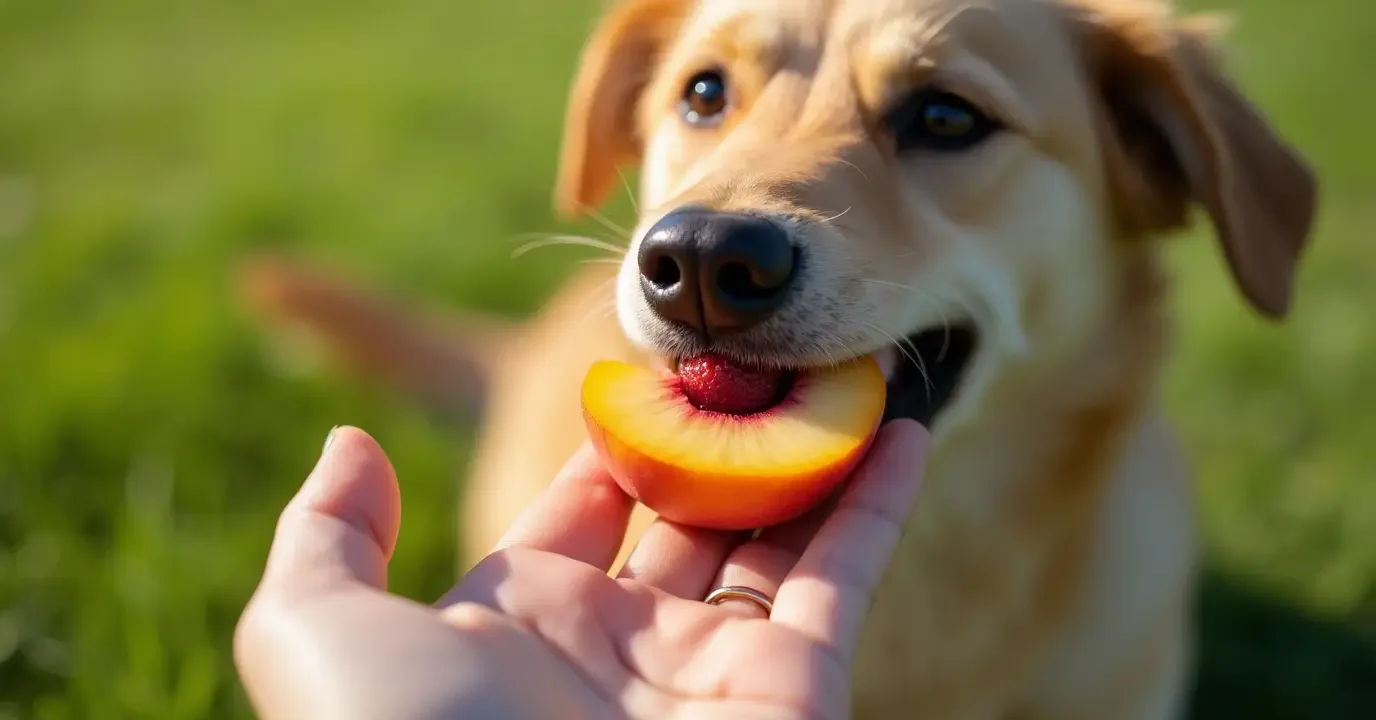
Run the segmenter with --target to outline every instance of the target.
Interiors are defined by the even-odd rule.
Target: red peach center
[[[766,411],[780,402],[784,393],[787,373],[781,371],[745,366],[717,355],[707,354],[681,360],[678,371],[682,392],[692,404],[702,410],[737,415],[746,415]]]

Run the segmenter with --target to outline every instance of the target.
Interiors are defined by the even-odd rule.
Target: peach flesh
[[[676,386],[690,402],[698,408],[727,414],[745,416],[765,411],[781,402],[791,390],[793,374],[771,369],[748,367],[715,355],[708,354],[682,360],[678,365]]]
[[[613,477],[627,493],[668,520],[697,527],[726,530],[746,530],[777,524],[798,517],[827,498],[848,476],[865,455],[877,431],[884,410],[885,380],[875,359],[867,356],[836,367],[801,371],[781,402],[761,411],[741,416],[698,408],[683,393],[681,378],[610,360],[593,364],[585,378],[582,391],[583,412],[590,438]]]

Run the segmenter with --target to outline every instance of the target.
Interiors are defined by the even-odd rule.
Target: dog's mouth
[[[955,325],[913,333],[899,342],[874,353],[886,379],[884,421],[909,417],[928,427],[956,395],[977,347],[977,332],[969,325]],[[807,368],[781,369],[739,364],[710,353],[687,359],[675,358],[671,365],[680,379],[678,383],[689,400],[700,409],[741,416],[765,413],[789,401],[799,380],[808,376]]]
[[[923,331],[907,336],[902,343],[881,351],[878,355],[887,380],[887,390],[884,421],[901,418],[910,418],[928,427],[957,394],[978,345],[978,335],[973,327],[965,324]]]

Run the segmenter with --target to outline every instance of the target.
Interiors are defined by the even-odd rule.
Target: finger
[[[779,590],[772,618],[835,647],[844,662],[849,662],[872,596],[879,583],[913,507],[913,503],[924,470],[929,438],[925,429],[912,420],[896,420],[886,424],[861,469]]]
[[[555,479],[519,516],[494,549],[494,553],[509,548],[522,547],[560,554],[607,571],[614,560],[624,538],[634,502],[605,470],[590,444],[585,443],[570,459]]]
[[[268,588],[291,586],[298,589],[315,583],[356,582],[380,589],[385,588],[388,562],[394,550],[400,523],[400,492],[392,465],[379,445],[366,433],[350,426],[333,429],[314,469],[279,518],[262,585]]]
[[[617,577],[624,580],[632,580],[656,587],[665,592],[686,599],[701,600],[709,590],[709,586],[731,549],[747,538],[749,533],[734,533],[709,530],[682,525],[657,517],[637,543]]]
[[[737,546],[726,558],[708,590],[724,587],[743,586],[756,590],[772,600],[776,597],[785,578],[795,565],[826,517],[833,503],[824,503],[796,520],[762,530],[757,537]],[[746,617],[764,618],[769,614],[758,604],[749,600],[732,598],[721,601],[719,606]]]

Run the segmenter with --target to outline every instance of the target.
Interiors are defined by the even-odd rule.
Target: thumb
[[[395,547],[400,521],[400,493],[394,470],[384,451],[367,433],[352,427],[338,427],[330,433],[318,463],[279,518],[262,585],[298,590],[340,583],[359,583],[385,590],[388,563]]]

